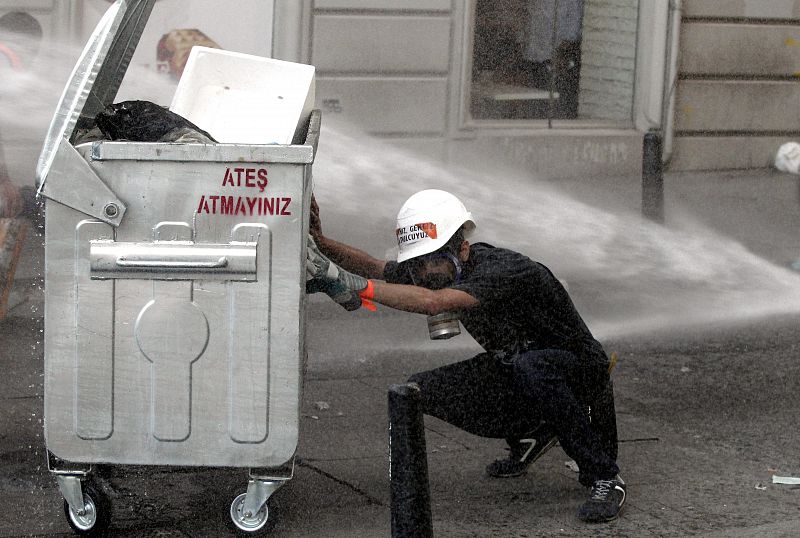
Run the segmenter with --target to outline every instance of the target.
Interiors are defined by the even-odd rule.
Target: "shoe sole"
[[[606,519],[582,519],[583,522],[590,524],[594,524],[609,523],[615,521],[619,519],[619,514],[612,518]]]
[[[609,523],[615,521],[619,518],[622,513],[622,505],[616,515],[610,518],[602,519],[586,519],[579,517],[582,521],[590,524],[603,523]]]
[[[604,519],[586,519],[580,518],[583,522],[591,524],[608,523],[618,520],[622,512],[622,510],[620,507],[620,511],[614,516],[610,518]]]

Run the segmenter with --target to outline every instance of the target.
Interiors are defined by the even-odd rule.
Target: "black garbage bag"
[[[180,115],[176,114],[161,106],[151,102],[135,100],[117,103],[107,106],[104,111],[97,114],[95,120],[96,126],[107,140],[121,140],[145,142],[186,142],[217,143],[211,135]]]

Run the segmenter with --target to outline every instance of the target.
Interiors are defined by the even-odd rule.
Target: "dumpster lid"
[[[72,142],[77,128],[82,120],[92,119],[107,106],[113,102],[156,0],[116,0],[99,22],[77,62],[61,97],[46,138],[37,165],[37,181],[41,191],[63,139]]]

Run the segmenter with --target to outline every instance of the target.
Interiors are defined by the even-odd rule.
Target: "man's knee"
[[[421,387],[424,383],[423,379],[423,375],[420,373],[414,373],[416,374],[412,374],[407,380],[407,383],[413,383],[418,385]]]

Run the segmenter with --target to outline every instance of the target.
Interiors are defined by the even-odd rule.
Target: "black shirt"
[[[480,302],[477,306],[458,312],[462,325],[487,352],[502,356],[529,350],[552,349],[566,350],[581,356],[606,363],[608,359],[600,343],[596,341],[577,311],[567,292],[547,267],[517,252],[483,243],[470,245],[470,258],[464,265],[460,282],[449,287],[469,293]],[[410,278],[397,262],[388,262],[384,271],[385,280],[390,283],[411,284]]]

